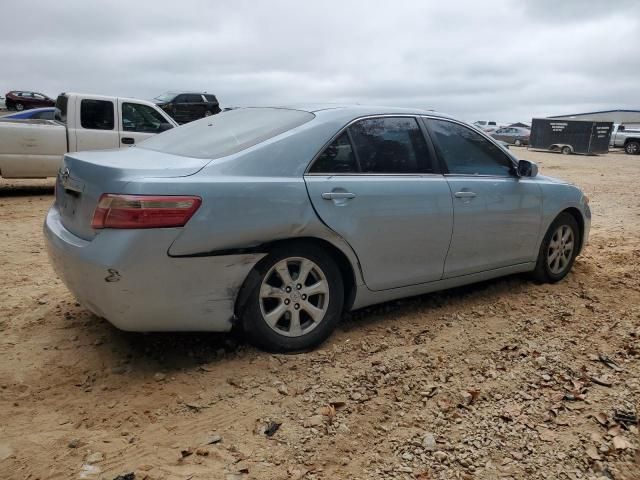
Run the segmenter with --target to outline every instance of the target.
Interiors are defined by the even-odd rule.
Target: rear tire
[[[624,150],[625,148],[625,153],[631,155],[635,155],[640,154],[640,142],[634,141],[630,141],[625,144]]]
[[[344,290],[341,272],[333,259],[326,251],[304,243],[293,243],[274,248],[269,255],[259,262],[248,276],[238,298],[237,312],[249,341],[260,348],[276,352],[287,352],[304,351],[314,348],[325,340],[332,333],[341,317],[344,300]]]
[[[522,146],[522,141],[520,139],[516,139],[514,143],[514,145],[518,147]]]
[[[554,283],[560,281],[568,274],[572,267],[578,252],[581,240],[580,231],[577,223],[574,217],[570,213],[562,212],[558,216],[551,224],[542,242],[533,276],[535,280],[544,283]]]
[[[567,146],[564,146],[561,151],[561,153],[565,155],[569,155],[572,154],[572,150],[571,147]]]

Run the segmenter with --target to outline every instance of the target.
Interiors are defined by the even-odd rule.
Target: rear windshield
[[[227,111],[165,132],[161,134],[150,138],[139,144],[139,148],[164,152],[177,155],[199,158],[213,159],[222,157],[236,153],[297,127],[313,119],[314,115],[306,111],[272,108],[242,108]]]
[[[167,92],[155,97],[155,100],[165,101],[168,102],[172,100],[176,97],[177,94],[172,92]]]

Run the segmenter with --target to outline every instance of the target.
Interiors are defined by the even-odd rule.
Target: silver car
[[[343,311],[519,272],[531,272],[540,281],[555,282],[567,275],[588,237],[591,217],[587,197],[574,185],[537,174],[536,164],[513,157],[488,136],[452,118],[425,110],[347,106],[295,108],[238,108],[160,134],[128,150],[73,153],[66,155],[56,183],[56,198],[44,225],[50,258],[60,277],[83,306],[122,329],[133,331],[227,331],[237,325],[257,346],[276,351],[293,351],[314,347],[330,335]]]
[[[496,130],[490,133],[491,136],[496,139],[519,147],[520,146],[528,145],[530,137],[530,130],[525,128],[519,127],[504,127]]]

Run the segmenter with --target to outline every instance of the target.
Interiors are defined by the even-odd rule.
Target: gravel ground
[[[539,162],[541,173],[573,180],[589,194],[594,215],[590,243],[567,279],[557,285],[539,285],[517,276],[387,304],[346,316],[339,330],[319,350],[299,355],[272,355],[255,350],[234,336],[207,334],[132,334],[119,331],[79,307],[49,267],[40,228],[52,198],[52,181],[0,181],[0,477],[14,479],[121,478],[150,479],[516,479],[640,479],[640,439],[636,420],[640,403],[640,158],[617,154],[595,157],[567,156],[513,149],[519,156]]]

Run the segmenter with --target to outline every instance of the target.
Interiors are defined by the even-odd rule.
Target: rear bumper
[[[231,329],[236,295],[250,270],[263,255],[257,254],[183,258],[168,257],[167,251],[181,229],[104,230],[89,242],[73,235],[62,224],[58,210],[54,205],[47,214],[44,230],[49,257],[55,271],[80,303],[97,315],[106,319],[119,329],[130,331],[227,331]]]

